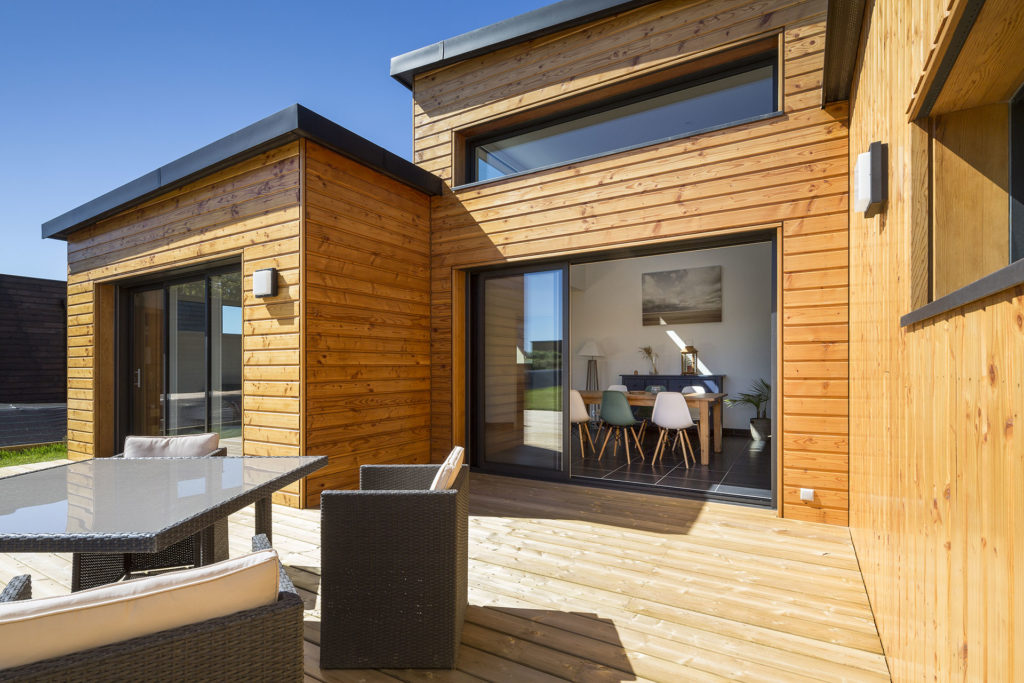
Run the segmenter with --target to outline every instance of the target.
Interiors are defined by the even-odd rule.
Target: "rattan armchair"
[[[381,465],[360,468],[360,491],[326,491],[321,494],[321,668],[454,668],[467,604],[469,467],[463,466],[451,490],[428,490],[439,465]]]
[[[273,604],[113,644],[0,671],[0,681],[52,682],[57,681],[242,681],[303,681],[303,604],[282,566],[280,571],[278,601]],[[0,596],[0,602],[31,598],[31,580],[26,574],[12,580]],[[265,536],[260,535],[253,538],[253,551],[271,547]]]

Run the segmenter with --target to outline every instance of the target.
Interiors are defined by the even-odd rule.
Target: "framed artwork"
[[[642,274],[642,320],[644,326],[718,322],[722,322],[722,266],[707,266]]]

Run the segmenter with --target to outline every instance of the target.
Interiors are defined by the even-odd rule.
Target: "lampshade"
[[[602,357],[603,353],[599,346],[592,340],[587,340],[578,352],[578,356],[591,357]]]

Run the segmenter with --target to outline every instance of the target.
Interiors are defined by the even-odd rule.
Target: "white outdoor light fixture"
[[[268,268],[254,271],[252,278],[252,286],[253,296],[259,298],[277,296],[278,291],[277,272],[276,268]]]
[[[853,186],[854,184],[853,201],[854,209],[859,212],[868,212],[871,208],[876,208],[887,199],[888,190],[887,173],[887,145],[877,141],[870,144],[869,151],[858,155],[854,170]]]

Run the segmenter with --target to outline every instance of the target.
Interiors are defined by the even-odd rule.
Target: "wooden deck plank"
[[[764,510],[474,474],[472,478],[470,540],[470,604],[456,671],[326,670],[319,669],[319,511],[274,506],[274,542],[307,608],[305,626],[305,679],[311,682],[504,681],[596,680],[719,681],[889,680],[889,675],[847,530],[775,518]],[[67,592],[70,581],[70,555],[21,553],[0,555],[0,585],[19,573],[32,573],[36,596]],[[231,556],[247,553],[255,517],[251,506],[229,517]]]

